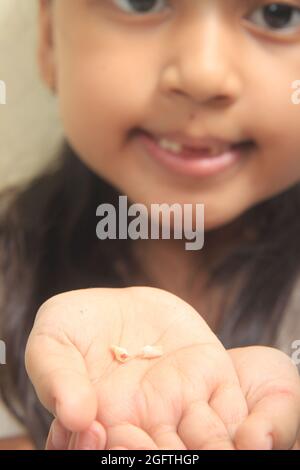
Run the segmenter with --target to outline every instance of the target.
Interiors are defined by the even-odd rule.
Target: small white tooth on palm
[[[150,359],[160,357],[163,355],[163,351],[161,346],[153,346],[147,345],[143,347],[141,351],[141,357]]]
[[[111,349],[114,354],[115,358],[116,359],[120,362],[124,363],[128,361],[131,357],[128,352],[127,349],[114,345],[113,346],[112,344]]]
[[[133,355],[129,354],[128,350],[125,348],[119,346],[113,345],[112,344],[111,349],[112,351],[116,360],[122,363],[124,363],[134,358],[152,359],[160,357],[163,355],[163,351],[161,346],[155,346],[147,345],[142,348],[140,352],[140,353]]]

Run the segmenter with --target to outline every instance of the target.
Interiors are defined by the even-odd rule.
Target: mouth
[[[213,175],[232,167],[236,163],[240,162],[255,149],[257,143],[252,139],[247,139],[240,141],[236,141],[207,136],[197,138],[183,135],[177,133],[161,135],[153,134],[142,129],[137,129],[137,136],[147,152],[156,162],[161,164],[169,169],[179,173],[191,176],[208,176]]]

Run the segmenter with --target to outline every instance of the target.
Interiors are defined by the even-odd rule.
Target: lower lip
[[[145,132],[140,131],[138,138],[142,144],[146,149],[148,154],[156,161],[168,169],[178,174],[190,176],[204,177],[218,174],[232,167],[242,160],[245,155],[245,150],[241,146],[233,148],[228,151],[216,156],[210,156],[208,152],[192,152],[184,151],[179,154],[174,153],[171,151],[161,148],[153,137]]]

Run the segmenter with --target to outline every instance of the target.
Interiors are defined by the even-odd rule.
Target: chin
[[[205,214],[205,232],[222,229],[238,221],[239,218],[241,217],[242,213],[239,213],[229,214],[225,216],[224,214],[214,215],[209,216],[206,211]]]

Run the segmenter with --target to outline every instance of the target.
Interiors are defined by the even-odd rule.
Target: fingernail
[[[255,450],[263,451],[272,450],[273,448],[273,438],[271,434],[266,434],[255,447]]]
[[[96,424],[94,422],[90,427],[88,431],[83,432],[76,435],[74,442],[74,448],[77,450],[96,450],[100,448],[100,439],[99,430]]]
[[[60,424],[57,420],[55,420],[52,425],[51,434],[51,439],[53,446],[56,450],[62,450],[66,449],[68,437],[68,433]]]
[[[273,439],[271,434],[268,434],[266,437],[266,450],[272,450],[273,448]]]

